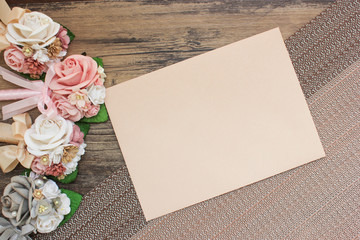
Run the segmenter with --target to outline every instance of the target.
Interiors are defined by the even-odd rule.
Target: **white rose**
[[[102,85],[93,85],[89,88],[88,89],[88,96],[91,101],[94,105],[99,105],[104,103],[105,99],[106,92],[105,91],[105,87]]]
[[[78,165],[78,163],[81,159],[81,157],[85,152],[85,147],[88,146],[84,143],[79,146],[79,149],[76,155],[72,160],[73,161],[64,164],[63,162],[63,165],[66,169],[64,173],[66,175],[70,174],[75,171]]]
[[[61,205],[58,207],[57,212],[62,215],[66,215],[70,213],[71,210],[70,205],[71,201],[70,200],[67,196],[66,194],[61,194],[60,197]]]
[[[60,214],[59,214],[55,211],[53,211],[53,212],[47,215],[42,216],[38,216],[36,220],[36,228],[38,232],[43,233],[47,233],[51,232],[56,229],[64,218],[64,216]]]
[[[56,39],[56,35],[60,28],[60,24],[54,22],[51,18],[46,15],[42,13],[36,12],[29,12],[31,13],[26,13],[20,18],[18,23],[11,23],[7,25],[7,30],[6,37],[9,42],[14,44],[23,46],[28,45],[38,44],[42,47],[45,47],[49,45]]]
[[[59,188],[55,182],[51,180],[48,180],[44,185],[41,189],[40,187],[40,189],[45,197],[45,198],[49,199],[53,199],[58,197],[61,193],[61,190],[60,192]]]
[[[47,118],[45,115],[40,115],[35,121],[31,128],[26,131],[24,137],[25,142],[27,145],[27,150],[32,154],[38,157],[49,154],[50,164],[52,163],[56,154],[52,154],[58,147],[69,144],[71,135],[73,131],[73,123],[70,121],[58,116],[52,119]]]

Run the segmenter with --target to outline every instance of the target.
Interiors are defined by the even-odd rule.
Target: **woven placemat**
[[[132,235],[134,239],[356,239],[360,233],[360,170],[359,158],[360,148],[360,109],[360,55],[360,0],[354,1],[338,1],[288,39],[286,43],[322,141],[327,157],[234,191],[151,221],[146,224],[126,167],[120,169],[84,197],[82,204],[72,219],[66,224],[51,234],[37,235],[38,239],[129,239]]]

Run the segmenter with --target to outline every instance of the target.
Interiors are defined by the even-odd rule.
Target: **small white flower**
[[[36,228],[38,232],[43,233],[47,233],[51,232],[56,229],[64,218],[64,216],[60,214],[56,211],[53,211],[52,213],[42,216],[38,216],[36,220]]]
[[[104,71],[104,68],[100,66],[98,66],[98,72],[100,76],[100,78],[102,81],[103,83],[105,80],[105,79],[107,76]]]
[[[61,194],[60,197],[61,205],[58,207],[57,212],[62,215],[66,215],[70,213],[71,210],[70,205],[71,201],[70,200],[67,196],[66,194]]]
[[[50,162],[50,166],[53,162],[53,164],[59,164],[61,161],[63,155],[64,145],[60,145],[62,146],[59,146],[52,151],[49,155]]]
[[[99,105],[104,103],[106,94],[105,87],[102,85],[92,85],[92,86],[88,88],[88,96],[91,101],[94,105]]]
[[[78,162],[72,161],[70,162],[62,165],[67,169],[64,171],[64,175],[68,175],[75,171],[78,165]]]
[[[57,197],[61,194],[61,192],[58,187],[56,183],[54,181],[50,180],[49,179],[41,189],[44,196],[48,199],[53,199]]]
[[[64,51],[60,51],[59,56],[58,54],[57,58],[61,58],[65,56],[66,56],[67,52],[68,51],[62,50]]]
[[[66,169],[64,173],[66,175],[70,174],[75,171],[78,165],[78,163],[81,159],[81,156],[84,155],[85,151],[85,147],[88,146],[84,143],[79,146],[78,154],[77,152],[76,156],[71,160],[73,161],[63,164],[63,165]]]
[[[48,56],[48,52],[46,48],[41,47],[37,44],[34,44],[32,47],[35,51],[34,55],[31,57],[35,60],[36,60],[41,63],[45,63],[49,61],[51,59]]]

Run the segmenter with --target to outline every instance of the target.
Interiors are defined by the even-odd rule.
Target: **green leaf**
[[[71,42],[74,40],[75,36],[68,28],[63,25],[61,26],[67,30],[67,35],[68,35],[70,39],[70,43]]]
[[[57,182],[58,182],[66,184],[74,182],[76,180],[78,173],[78,166],[75,171],[68,175],[63,179],[58,179],[57,177],[51,176],[46,176],[49,178]]]
[[[65,223],[74,215],[76,211],[79,207],[82,200],[82,196],[78,193],[74,192],[70,190],[64,189],[60,189],[62,193],[66,194],[70,200],[70,206],[71,210],[69,214],[65,216],[64,217],[63,221],[58,225],[61,226]]]
[[[90,128],[90,124],[89,123],[81,122],[77,122],[74,124],[78,125],[82,133],[83,131],[84,135],[84,139],[86,135],[87,135]]]
[[[109,118],[108,113],[106,109],[105,104],[101,104],[103,105],[100,105],[100,109],[97,115],[90,118],[83,118],[78,122],[87,123],[97,123],[106,122]]]
[[[98,66],[104,67],[103,62],[104,61],[100,58],[96,57],[92,58],[97,62]]]
[[[34,79],[30,77],[30,74],[26,74],[18,72],[19,75],[29,80],[40,80],[45,81],[45,77],[46,73],[44,72],[40,77],[40,79]]]
[[[32,170],[30,169],[25,169],[23,173],[20,175],[25,176],[29,176]]]

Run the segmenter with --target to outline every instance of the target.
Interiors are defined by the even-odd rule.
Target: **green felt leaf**
[[[75,171],[68,175],[63,179],[58,179],[57,177],[51,176],[46,176],[49,178],[57,182],[58,182],[66,184],[74,182],[76,180],[78,173],[78,166]]]
[[[31,169],[25,169],[23,173],[20,175],[25,176],[29,176],[31,172]]]
[[[70,43],[71,42],[74,40],[75,36],[68,28],[63,25],[61,26],[67,30],[67,35],[68,35],[70,39]]]
[[[66,194],[69,198],[71,202],[70,205],[71,210],[69,214],[65,216],[64,217],[63,221],[58,225],[61,226],[65,223],[74,215],[76,211],[79,207],[82,200],[82,196],[78,193],[74,192],[70,190],[64,189],[60,189],[62,193]]]
[[[17,74],[18,74],[23,77],[29,80],[40,80],[45,81],[45,77],[46,73],[43,73],[40,77],[40,79],[34,79],[30,77],[30,74],[26,74],[18,72]]]
[[[105,104],[101,104],[103,105],[100,105],[100,109],[97,115],[90,118],[83,118],[78,122],[87,123],[97,123],[106,122],[109,118],[107,110]]]
[[[90,125],[89,123],[81,122],[77,122],[74,124],[78,125],[82,133],[83,131],[84,135],[84,139],[88,133],[89,129],[90,129]]]
[[[92,58],[97,62],[98,66],[104,67],[103,62],[104,61],[100,58],[96,57]]]

